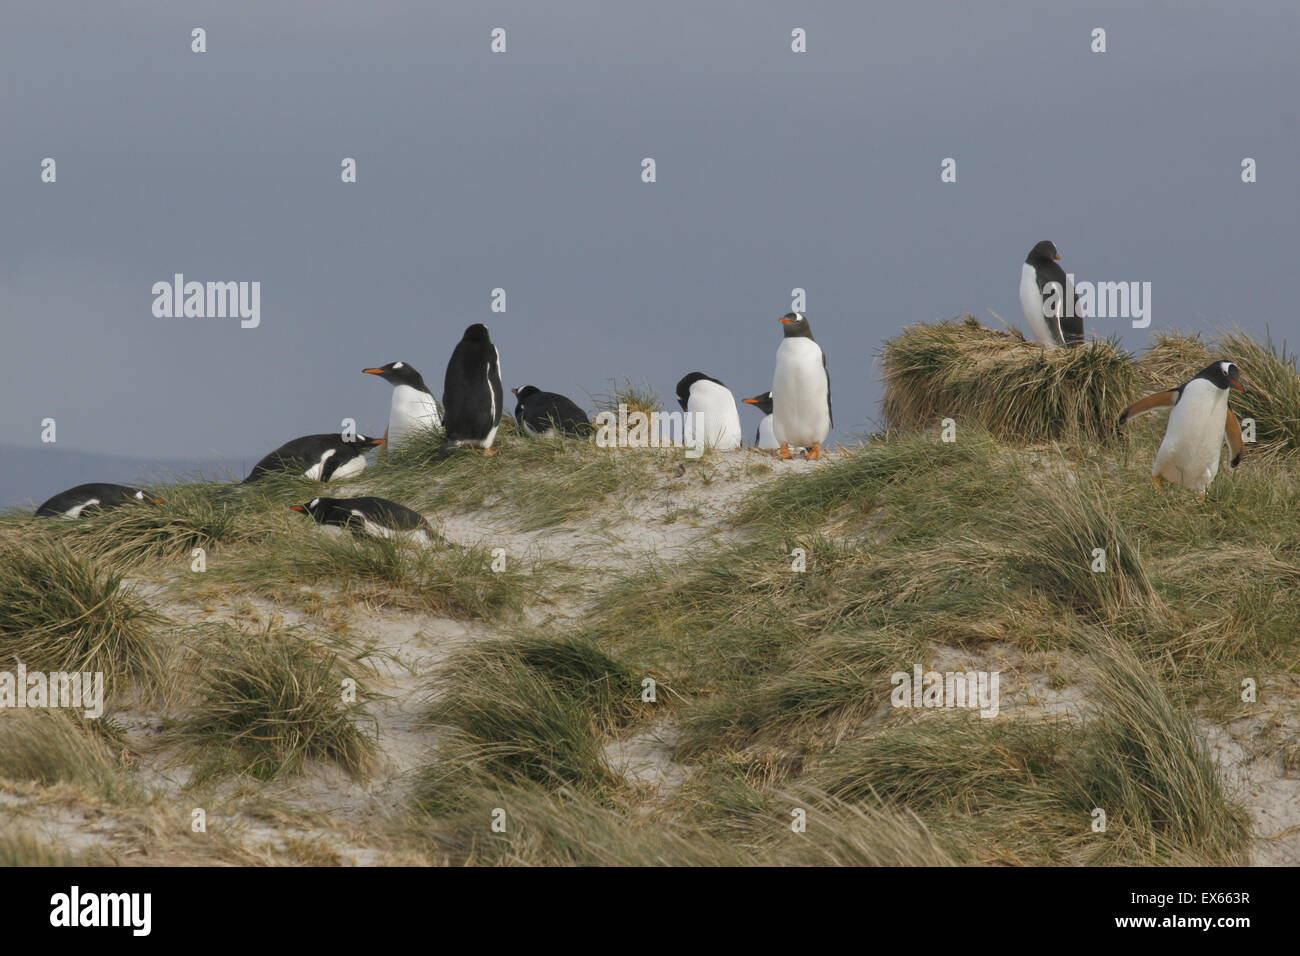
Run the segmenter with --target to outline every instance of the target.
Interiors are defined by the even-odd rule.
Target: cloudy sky
[[[222,459],[237,471],[283,441],[355,418],[362,431],[383,432],[390,391],[360,369],[401,358],[419,368],[439,395],[447,356],[468,323],[487,322],[500,349],[506,386],[532,383],[588,404],[617,378],[649,383],[667,400],[681,375],[698,369],[725,381],[740,398],[767,388],[792,288],[805,288],[812,329],[830,357],[839,441],[871,429],[879,414],[879,346],[905,324],[966,314],[1023,325],[1017,294],[1020,265],[1033,242],[1051,237],[1079,279],[1152,282],[1152,327],[1093,323],[1135,350],[1159,329],[1211,329],[1230,321],[1280,337],[1296,328],[1286,291],[1297,260],[1297,60],[1300,8],[1294,1],[1127,3],[876,4],[788,2],[376,2],[353,4],[227,0],[209,3],[28,4],[6,13],[0,35],[0,457],[0,505],[97,478],[74,452],[141,460]],[[180,272],[189,280],[261,282],[261,322],[154,317],[152,286]],[[57,449],[39,442],[43,418],[57,420]],[[358,182],[340,182],[342,158],[357,159]],[[1242,158],[1257,160],[1258,183],[1241,182]],[[206,28],[207,53],[191,53],[192,28]],[[507,290],[507,313],[488,311],[495,287]],[[506,29],[507,53],[489,51],[494,27]],[[641,182],[642,158],[655,158],[658,182]],[[956,159],[957,182],[939,181],[943,158]],[[57,183],[41,182],[43,158],[57,160]],[[806,30],[807,53],[791,52],[792,29]],[[1106,53],[1090,52],[1095,27],[1106,29]],[[758,414],[741,410],[747,435]]]

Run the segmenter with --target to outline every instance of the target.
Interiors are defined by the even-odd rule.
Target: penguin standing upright
[[[576,437],[588,436],[594,430],[585,412],[568,398],[557,393],[544,392],[532,385],[511,389],[517,400],[515,418],[522,431],[530,435],[551,435],[558,429],[561,434]]]
[[[1119,420],[1120,425],[1139,415],[1160,407],[1172,407],[1164,436],[1155,457],[1152,473],[1152,485],[1160,491],[1162,480],[1180,484],[1196,492],[1199,501],[1203,499],[1220,466],[1220,444],[1226,441],[1230,449],[1230,467],[1235,468],[1239,463],[1244,447],[1238,420],[1227,406],[1231,388],[1244,392],[1237,366],[1229,361],[1217,361],[1185,384],[1144,397],[1124,411]]]
[[[763,415],[757,430],[755,440],[755,447],[762,450],[775,450],[779,448],[779,444],[776,440],[773,432],[772,395],[770,390],[754,397],[743,399],[743,403],[755,406]]]
[[[496,454],[492,447],[503,412],[503,389],[498,351],[490,338],[488,327],[482,324],[474,324],[468,327],[451,355],[446,371],[444,387],[444,426],[446,437],[443,455],[463,446],[482,448],[485,455]]]
[[[289,506],[291,510],[309,515],[324,529],[334,528],[348,531],[357,536],[365,535],[430,544],[437,538],[436,534],[421,514],[399,503],[380,497],[367,496],[351,498],[333,498],[317,497],[305,504]]]
[[[388,428],[384,436],[389,450],[395,450],[412,435],[441,427],[441,420],[435,400],[420,374],[413,366],[400,360],[381,367],[363,369],[364,373],[380,376],[393,386],[393,391]]]
[[[34,515],[41,517],[62,517],[75,519],[81,517],[84,513],[115,508],[128,503],[137,502],[160,504],[166,501],[144,490],[112,483],[86,483],[67,490],[52,497],[38,507]]]
[[[676,395],[683,411],[698,416],[692,426],[694,433],[703,436],[703,445],[724,451],[738,449],[741,444],[741,432],[738,409],[734,396],[728,388],[720,381],[697,371],[689,374],[680,380],[676,388]]]
[[[1076,291],[1058,262],[1060,256],[1053,242],[1045,240],[1036,244],[1030,251],[1023,265],[1019,291],[1023,311],[1034,338],[1047,349],[1064,346],[1077,346],[1084,342],[1083,319],[1079,311]]]
[[[800,313],[792,312],[781,318],[784,336],[778,348],[772,390],[773,436],[779,447],[778,458],[791,459],[791,446],[807,448],[805,457],[811,461],[821,458],[821,446],[833,425],[829,375],[825,354],[813,338],[807,318]]]
[[[367,437],[358,433],[352,438],[345,438],[339,433],[324,433],[305,436],[289,441],[260,459],[244,480],[244,484],[251,483],[273,472],[298,472],[308,479],[323,481],[353,477],[366,467],[365,453],[372,447],[384,444],[384,439]]]

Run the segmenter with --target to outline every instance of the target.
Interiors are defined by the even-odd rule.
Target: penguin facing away
[[[741,445],[742,435],[737,404],[733,394],[723,383],[699,371],[688,374],[679,381],[676,387],[676,396],[684,412],[697,416],[693,428],[695,434],[702,434],[704,446],[723,451],[738,449]]]
[[[585,412],[568,398],[557,393],[545,392],[529,384],[511,390],[516,397],[515,418],[522,431],[530,435],[552,435],[558,429],[561,434],[576,437],[590,435],[594,430]]]
[[[108,510],[125,504],[137,502],[156,504],[164,503],[165,499],[159,498],[144,490],[113,483],[87,483],[79,485],[53,496],[38,507],[35,513],[36,517],[59,517],[75,519],[90,511]]]
[[[372,438],[359,434],[353,439],[344,439],[339,432],[303,436],[290,441],[264,456],[253,468],[242,483],[251,483],[273,472],[299,472],[307,479],[325,481],[349,478],[360,473],[366,466],[365,452],[370,448],[385,443],[383,438]]]
[[[754,397],[742,399],[742,402],[756,407],[763,415],[758,427],[755,438],[755,447],[762,450],[779,450],[779,445],[774,436],[772,420],[772,393],[768,391]]]
[[[353,498],[337,498],[317,497],[303,505],[291,505],[290,510],[309,515],[325,530],[347,531],[356,536],[366,535],[397,540],[406,540],[422,544],[432,544],[438,537],[423,516],[404,505],[381,497],[366,496]]]
[[[1245,392],[1237,365],[1227,361],[1217,361],[1183,385],[1146,396],[1133,404],[1123,412],[1119,420],[1120,425],[1143,413],[1164,407],[1171,408],[1165,434],[1155,457],[1152,473],[1152,486],[1161,491],[1162,481],[1177,483],[1196,492],[1198,501],[1203,501],[1207,489],[1217,474],[1220,462],[1220,445],[1226,441],[1230,450],[1230,467],[1236,468],[1242,456],[1243,442],[1239,424],[1227,404],[1231,389]]]
[[[441,427],[442,422],[435,399],[418,371],[408,363],[396,361],[381,367],[363,369],[364,374],[377,375],[393,386],[393,390],[388,427],[385,436],[389,452],[397,450],[405,440],[415,434]]]
[[[485,455],[496,454],[492,447],[503,412],[503,391],[498,350],[491,340],[487,326],[474,323],[466,329],[463,337],[453,351],[446,370],[444,388],[444,426],[446,438],[442,454],[448,454],[457,447],[477,447],[483,449]]]
[[[1033,336],[1045,349],[1081,345],[1084,341],[1083,319],[1079,311],[1076,291],[1059,263],[1060,255],[1054,243],[1045,239],[1037,243],[1030,251],[1022,267],[1019,291],[1023,311]],[[1065,306],[1067,300],[1073,305],[1068,311]]]
[[[833,425],[829,374],[825,354],[813,338],[807,318],[800,313],[791,312],[781,318],[784,337],[777,350],[775,372],[771,391],[773,412],[773,436],[779,447],[778,458],[791,459],[791,446],[807,448],[805,458],[815,461],[821,457],[821,446]]]

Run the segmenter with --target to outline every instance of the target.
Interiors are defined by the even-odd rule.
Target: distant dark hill
[[[32,446],[0,445],[0,508],[36,505],[58,492],[85,482],[101,481],[146,485],[182,479],[238,480],[246,473],[255,458],[231,460],[151,458],[98,454],[60,448],[52,445]]]

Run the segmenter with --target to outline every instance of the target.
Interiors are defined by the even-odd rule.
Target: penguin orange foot
[[[482,450],[485,457],[489,457],[497,454],[499,450],[494,448],[486,448]]]
[[[791,459],[792,455],[788,444],[782,444],[778,452],[776,457],[780,459],[787,460]]]
[[[817,442],[806,452],[805,457],[808,460],[819,460],[821,457],[821,443]]]

